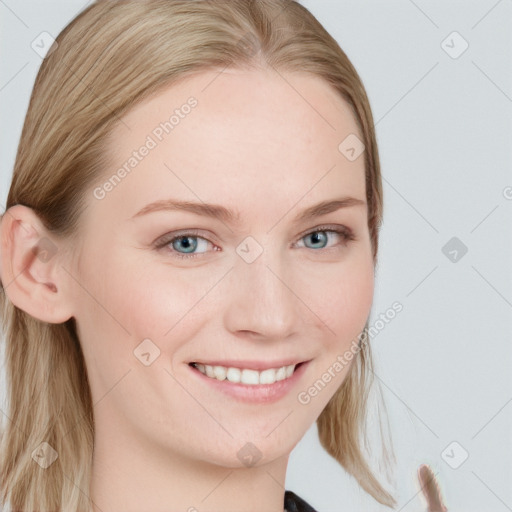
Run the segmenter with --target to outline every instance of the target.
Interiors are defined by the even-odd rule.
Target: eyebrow
[[[157,211],[184,211],[207,217],[211,217],[230,224],[241,224],[241,218],[240,212],[231,210],[221,205],[183,201],[171,199],[159,200],[145,206],[132,217],[132,219]],[[298,223],[345,208],[354,206],[367,205],[366,201],[352,197],[344,197],[331,200],[326,200],[305,209],[298,214],[293,220],[294,223]]]

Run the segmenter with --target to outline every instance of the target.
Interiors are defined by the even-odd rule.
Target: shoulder
[[[284,505],[286,512],[318,512],[314,508],[301,498],[292,491],[286,490],[285,495]]]

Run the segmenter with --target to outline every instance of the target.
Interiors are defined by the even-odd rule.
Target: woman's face
[[[72,297],[77,326],[87,365],[93,397],[97,442],[144,446],[154,457],[195,459],[228,467],[261,464],[288,454],[314,422],[346,376],[349,366],[338,363],[364,327],[373,301],[374,270],[368,226],[363,153],[358,158],[353,136],[338,148],[349,135],[360,133],[347,105],[323,80],[305,74],[231,70],[196,74],[133,108],[116,127],[109,142],[110,168],[90,192],[83,220],[83,235],[72,275],[76,279]],[[236,384],[211,378],[189,365],[193,362],[252,370],[306,362],[290,378],[256,388],[250,384]],[[300,218],[315,205],[346,198],[358,200],[343,207],[318,209],[317,215]],[[228,371],[231,377],[260,378],[259,373]],[[171,208],[171,201],[198,204],[195,208]],[[147,207],[154,202],[168,203],[168,208]]]

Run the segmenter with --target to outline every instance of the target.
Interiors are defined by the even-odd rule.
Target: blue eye
[[[318,229],[309,233],[302,238],[307,240],[307,237],[312,237],[314,245],[320,243],[323,247],[306,247],[316,249],[317,248],[321,249],[325,248],[325,244],[327,243],[329,238],[326,234],[328,233],[333,234],[333,233],[343,238],[344,242],[346,242],[353,239],[350,234],[347,230],[329,229],[330,230],[324,229]]]
[[[167,234],[154,244],[156,249],[162,249],[168,246],[173,257],[184,259],[189,259],[198,257],[206,253],[207,244],[213,243],[203,237],[199,236],[195,230],[190,230],[176,235],[172,233]],[[302,236],[299,240],[307,239],[307,237],[312,237],[314,246],[320,244],[320,247],[305,247],[313,250],[325,249],[329,239],[328,234],[335,234],[342,238],[342,242],[338,245],[343,247],[356,238],[350,229],[343,226],[338,227],[320,227]],[[193,252],[197,249],[202,247],[206,250],[202,252]],[[219,250],[218,248],[213,250]]]
[[[170,250],[173,256],[179,258],[193,258],[205,253],[204,252],[194,253],[197,248],[205,247],[210,242],[204,238],[199,236],[193,232],[187,232],[163,241],[156,248],[161,248],[170,245]],[[182,254],[180,250],[186,251]]]

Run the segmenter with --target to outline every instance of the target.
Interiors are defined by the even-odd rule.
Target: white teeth
[[[219,380],[224,380],[226,377],[227,368],[220,366],[214,366],[213,369],[214,376]]]
[[[235,383],[241,383],[249,385],[267,384],[271,384],[289,377],[293,374],[295,368],[294,364],[275,369],[267,369],[260,372],[249,369],[242,369],[231,367],[227,368],[222,366],[214,366],[197,363],[195,365],[200,372],[210,377],[221,381],[226,380]]]
[[[276,371],[273,369],[268,369],[266,370],[265,370],[260,373],[259,382],[261,384],[270,384],[276,381]]]
[[[228,381],[235,383],[239,383],[241,379],[241,372],[238,368],[234,368],[230,367],[231,368],[228,368],[226,376]]]
[[[259,372],[255,370],[245,369],[243,369],[241,375],[241,383],[246,384],[255,385],[259,384]]]
[[[286,367],[280,367],[276,373],[276,380],[282,380],[286,378]]]

